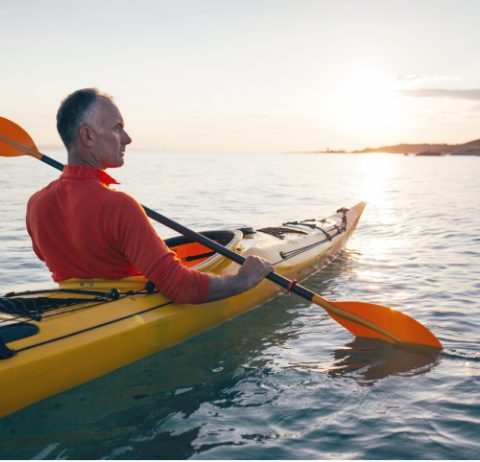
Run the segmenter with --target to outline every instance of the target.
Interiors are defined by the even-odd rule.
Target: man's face
[[[130,144],[132,140],[124,129],[123,119],[118,109],[114,103],[107,98],[99,97],[95,104],[95,107],[92,116],[94,120],[93,128],[91,127],[94,144],[92,148],[92,153],[98,161],[103,169],[121,167],[124,163],[124,155],[126,145]]]

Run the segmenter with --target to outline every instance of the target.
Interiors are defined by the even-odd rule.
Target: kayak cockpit
[[[182,262],[185,267],[193,267],[204,270],[203,266],[207,264],[209,270],[219,262],[225,258],[207,247],[184,236],[178,236],[165,239],[166,245],[175,252]],[[237,247],[243,236],[242,230],[219,230],[217,231],[210,231],[202,232],[201,234],[231,250],[239,250]]]

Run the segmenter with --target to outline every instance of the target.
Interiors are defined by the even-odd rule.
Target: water
[[[189,341],[89,383],[39,403],[0,421],[0,458],[251,459],[292,458],[313,459],[474,459],[480,456],[480,404],[478,398],[480,379],[479,325],[480,317],[479,158],[419,158],[389,155],[336,155],[284,154],[241,155],[129,153],[126,167],[113,173],[122,183],[121,188],[167,216],[199,230],[237,224],[261,226],[327,214],[365,199],[369,204],[357,229],[340,258],[305,282],[308,287],[334,300],[351,299],[381,303],[407,313],[430,328],[444,344],[445,351],[437,356],[408,351],[372,341],[355,339],[317,307],[297,297],[283,295],[257,309]],[[30,194],[58,174],[32,158],[1,159],[0,291],[49,285],[49,274],[33,255],[24,225],[25,203]],[[163,237],[174,234],[158,225]]]

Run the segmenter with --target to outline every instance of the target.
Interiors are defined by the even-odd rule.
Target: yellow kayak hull
[[[0,311],[0,332],[3,324],[25,321],[38,327],[38,333],[9,342],[6,346],[14,355],[0,360],[0,416],[6,415],[43,399],[91,380],[192,337],[258,306],[277,295],[283,289],[267,280],[248,292],[227,299],[200,305],[174,304],[158,293],[148,293],[144,291],[145,280],[139,276],[118,281],[84,280],[68,280],[60,284],[60,288],[91,291],[120,290],[119,299],[99,303],[92,301],[45,312],[40,321],[26,320]],[[275,263],[275,270],[287,278],[300,280],[312,274],[331,260],[343,246],[355,227],[366,204],[360,203],[347,211],[336,214],[324,220],[284,226],[268,232],[258,231],[247,235],[235,230],[230,247],[243,255],[255,254]],[[218,254],[199,263],[195,268],[218,274],[232,274],[238,270],[238,265],[227,260]],[[56,298],[66,296],[53,291],[42,296]],[[75,293],[68,297],[86,297]],[[290,227],[293,231],[285,232]]]

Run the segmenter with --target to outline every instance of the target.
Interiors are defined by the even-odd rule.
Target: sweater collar
[[[65,165],[62,175],[61,174],[62,178],[73,179],[96,179],[105,185],[120,184],[120,183],[104,171],[104,170],[85,165],[79,166],[69,165]]]

